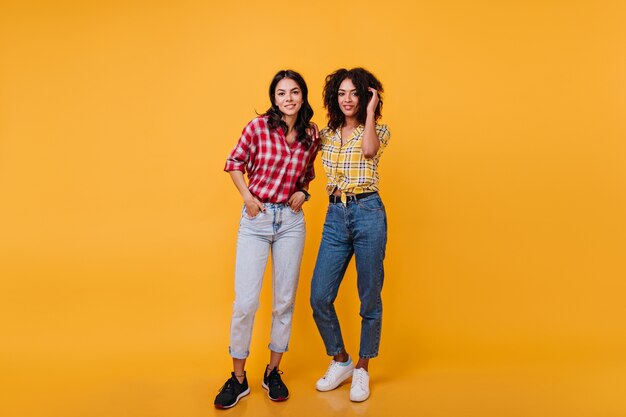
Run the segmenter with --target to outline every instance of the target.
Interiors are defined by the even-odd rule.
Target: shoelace
[[[339,367],[340,366],[341,366],[339,362],[335,361],[333,361],[329,367],[323,378],[324,379],[328,379],[328,377],[332,375],[334,376],[334,374]]]
[[[361,388],[364,386],[365,373],[363,372],[354,372],[353,375],[353,385],[356,385]]]
[[[234,389],[233,382],[232,378],[229,378],[219,390],[219,392],[221,392],[227,390],[233,391]]]
[[[282,381],[280,375],[284,373],[280,370],[275,370],[271,371],[268,377],[268,385],[274,387],[280,388],[281,384],[282,386]]]
[[[366,385],[365,382],[365,376],[368,375],[364,372],[355,372],[352,376],[352,386],[356,385],[357,386],[363,390],[365,390]]]

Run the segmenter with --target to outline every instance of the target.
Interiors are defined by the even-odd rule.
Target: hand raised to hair
[[[374,115],[378,104],[379,102],[379,98],[377,90],[371,87],[368,87],[368,89],[372,94],[372,95],[369,100],[367,107],[367,113],[370,114]]]

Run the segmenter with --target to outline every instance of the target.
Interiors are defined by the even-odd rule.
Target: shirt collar
[[[353,131],[349,139],[359,137],[364,130],[364,125],[360,123]],[[334,136],[336,140],[340,140],[341,138],[341,126],[334,130]]]

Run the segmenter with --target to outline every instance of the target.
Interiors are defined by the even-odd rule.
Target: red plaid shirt
[[[319,141],[313,143],[308,150],[296,139],[293,144],[289,145],[281,128],[270,130],[267,116],[261,116],[252,120],[244,129],[238,142],[227,158],[224,171],[233,171],[238,170],[247,173],[249,191],[262,202],[277,203],[287,202],[290,196],[300,188],[302,188],[315,178],[314,162],[318,149]]]

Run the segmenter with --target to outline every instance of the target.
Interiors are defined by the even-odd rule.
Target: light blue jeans
[[[377,193],[357,201],[348,201],[346,205],[342,203],[331,203],[328,207],[320,246],[312,280],[310,300],[315,321],[329,356],[338,355],[344,348],[344,343],[334,304],[340,286],[351,258],[355,255],[357,274],[357,284],[360,301],[361,331],[359,356],[363,358],[372,358],[378,355],[382,322],[382,305],[381,294],[384,278],[383,262],[385,255],[387,236],[387,224],[385,208]]]
[[[303,211],[294,212],[284,204],[271,204],[265,203],[266,211],[250,218],[243,207],[238,235],[235,272],[235,297],[232,314],[229,351],[232,358],[243,359],[248,357],[254,318],[259,305],[259,298],[264,274],[271,248],[272,262],[273,309],[269,349],[276,352],[287,352],[290,337],[293,311],[305,238],[305,224]]]

